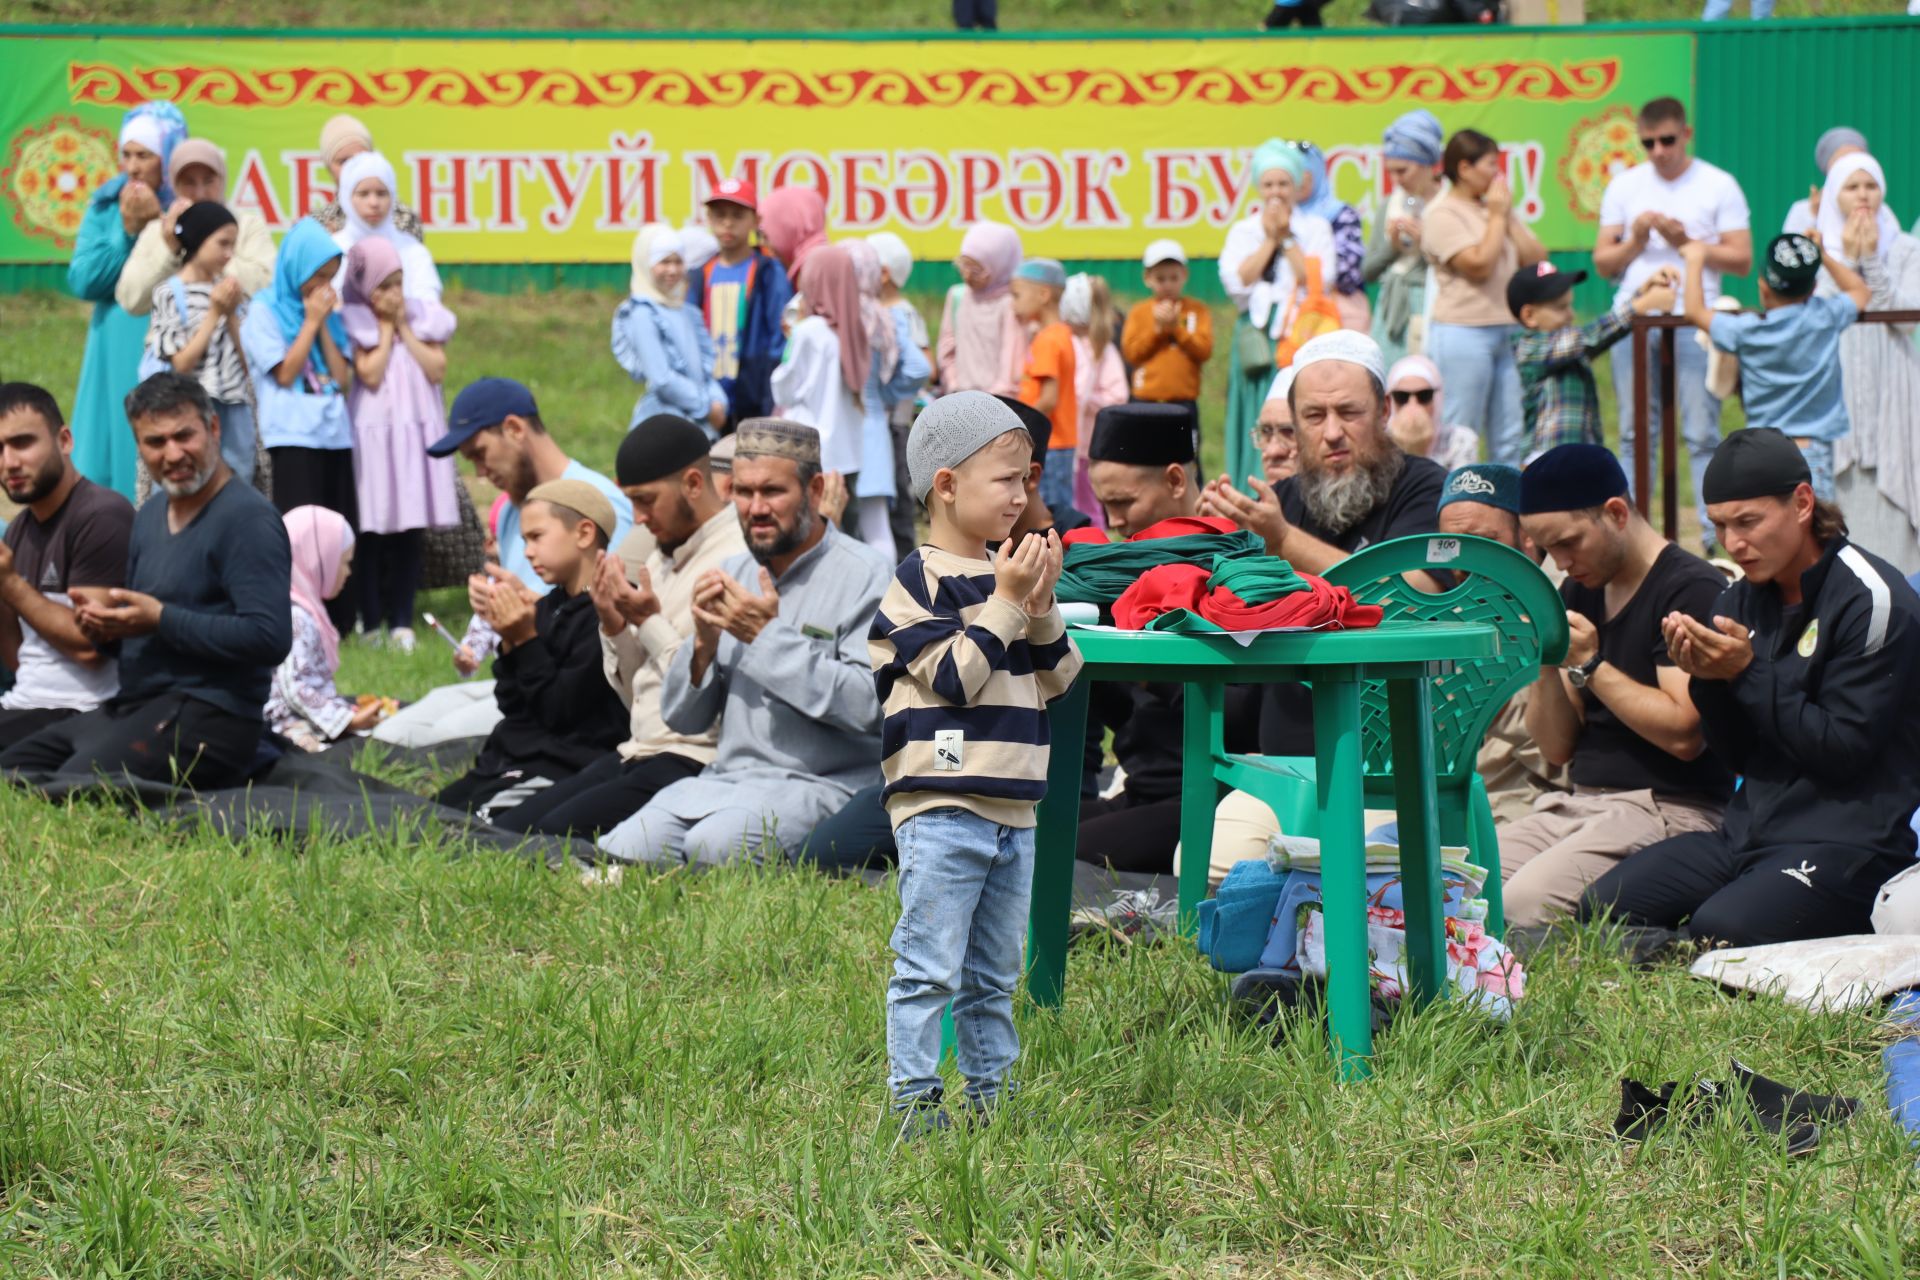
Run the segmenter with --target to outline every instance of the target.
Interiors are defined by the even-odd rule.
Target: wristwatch
[[[1583,689],[1587,687],[1592,676],[1602,661],[1601,656],[1597,654],[1585,664],[1563,668],[1568,676],[1569,683],[1576,689]]]

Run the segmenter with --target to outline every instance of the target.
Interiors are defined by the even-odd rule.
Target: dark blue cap
[[[1532,462],[1522,472],[1520,488],[1520,514],[1527,515],[1586,510],[1604,505],[1610,498],[1625,497],[1630,490],[1625,474],[1614,454],[1603,445],[1571,442],[1551,449]]]
[[[1443,508],[1454,502],[1475,502],[1518,514],[1520,509],[1521,471],[1511,465],[1496,463],[1473,463],[1456,468],[1446,476],[1438,506]]]
[[[427,452],[432,456],[443,457],[455,453],[460,446],[480,431],[500,424],[509,416],[538,417],[538,409],[532,393],[524,384],[510,378],[488,377],[470,383],[459,392],[448,415],[446,434],[428,446]]]

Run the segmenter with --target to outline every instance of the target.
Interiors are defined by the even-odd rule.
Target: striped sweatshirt
[[[991,564],[924,545],[903,560],[873,622],[868,643],[883,712],[882,749],[886,808],[895,827],[916,814],[943,806],[959,806],[1000,825],[1029,828],[1035,824],[1035,805],[1044,796],[1049,754],[1048,703],[1066,692],[1082,663],[1056,608],[1040,618],[993,596],[995,581]]]

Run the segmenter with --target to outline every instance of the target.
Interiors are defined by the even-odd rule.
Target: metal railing
[[[1652,357],[1650,331],[1660,330],[1659,355],[1661,418],[1659,437],[1659,460],[1663,534],[1671,541],[1679,541],[1679,490],[1677,482],[1679,428],[1675,379],[1676,331],[1695,327],[1684,316],[1635,316],[1631,335],[1634,381],[1634,450],[1631,462],[1635,505],[1644,517],[1650,513],[1652,466],[1647,425],[1649,405],[1648,373]],[[1863,312],[1855,323],[1920,324],[1920,309]]]

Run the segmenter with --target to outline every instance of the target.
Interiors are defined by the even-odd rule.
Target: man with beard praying
[[[617,863],[714,865],[745,856],[757,862],[803,849],[814,827],[842,807],[855,790],[880,780],[881,713],[868,652],[868,629],[896,568],[870,547],[835,530],[818,512],[824,488],[818,432],[810,426],[767,418],[743,421],[736,435],[732,496],[749,551],[701,574],[693,586],[693,635],[677,649],[660,688],[660,710],[667,728],[694,735],[720,720],[716,756],[699,775],[668,785],[639,811],[600,837],[599,848]]]
[[[221,456],[219,421],[199,380],[169,370],[138,384],[124,402],[142,463],[162,488],[135,515],[127,563],[127,588],[88,594],[73,611],[78,630],[96,647],[119,643],[118,694],[97,708],[48,727],[0,754],[0,772],[106,774],[208,788],[244,782],[254,761],[273,673],[291,649],[291,551],[286,527],[270,502],[235,477]]]
[[[1301,347],[1293,363],[1294,378],[1287,394],[1297,436],[1297,471],[1276,488],[1261,477],[1246,477],[1256,496],[1249,499],[1224,474],[1206,488],[1201,505],[1203,513],[1228,517],[1264,538],[1268,552],[1304,572],[1322,574],[1349,555],[1371,545],[1406,535],[1434,531],[1446,472],[1429,458],[1406,456],[1389,436],[1386,373],[1380,347],[1367,335],[1343,330],[1317,337]],[[1311,709],[1307,691],[1299,685],[1269,685],[1261,708],[1260,749],[1265,755],[1312,755]],[[1431,590],[1440,585],[1422,573],[1409,579]]]

